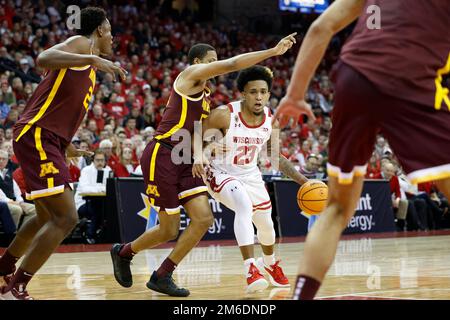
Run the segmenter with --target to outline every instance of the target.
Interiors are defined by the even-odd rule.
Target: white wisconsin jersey
[[[218,155],[211,160],[211,168],[222,171],[233,176],[243,176],[253,174],[261,174],[257,165],[258,157],[263,147],[270,138],[272,130],[271,117],[270,109],[264,106],[264,118],[260,126],[255,126],[248,125],[243,118],[241,112],[241,101],[236,101],[222,107],[228,107],[230,111],[230,123],[224,139],[227,149],[225,156]]]

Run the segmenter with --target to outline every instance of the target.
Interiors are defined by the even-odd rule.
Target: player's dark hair
[[[195,58],[202,59],[206,56],[208,51],[216,51],[215,48],[210,45],[202,43],[198,43],[200,44],[196,44],[191,47],[188,54],[188,58],[189,64],[193,64],[195,59]]]
[[[97,7],[88,7],[81,10],[80,15],[80,28],[77,33],[84,36],[89,36],[107,19],[106,12],[103,8]]]
[[[247,83],[251,81],[262,80],[266,82],[270,92],[272,85],[273,75],[271,70],[268,68],[260,65],[256,65],[249,68],[242,70],[239,74],[237,78],[237,85],[239,92],[243,92],[245,87]]]

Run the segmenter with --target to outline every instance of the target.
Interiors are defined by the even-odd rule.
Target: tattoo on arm
[[[307,181],[308,181],[308,179],[297,171],[291,162],[282,155],[280,153],[279,158],[279,167],[281,172],[295,181],[299,184],[301,185]]]

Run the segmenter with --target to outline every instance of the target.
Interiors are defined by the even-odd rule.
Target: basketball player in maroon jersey
[[[80,11],[81,28],[78,36],[71,37],[64,42],[42,52],[37,59],[37,64],[41,67],[49,70],[30,99],[21,117],[14,127],[14,151],[23,170],[27,186],[26,194],[27,200],[34,200],[37,215],[22,227],[5,253],[0,259],[0,274],[2,283],[0,300],[27,300],[31,299],[26,290],[26,286],[33,276],[42,266],[65,237],[71,232],[79,219],[75,208],[73,193],[69,185],[70,176],[64,157],[75,157],[87,154],[75,148],[70,142],[85,115],[94,89],[97,69],[113,74],[118,73],[124,80],[125,71],[110,61],[100,58],[99,55],[110,55],[112,51],[112,43],[111,26],[103,9],[90,7]],[[16,261],[24,255],[23,262],[15,272]]]
[[[352,35],[343,48],[333,76],[335,83],[335,101],[332,118],[333,125],[330,136],[328,172],[329,176],[329,197],[327,206],[307,236],[293,299],[313,299],[334,258],[341,234],[354,214],[362,189],[366,166],[372,152],[376,136],[380,131],[387,138],[409,179],[415,184],[435,180],[442,192],[450,199],[450,137],[448,130],[450,123],[450,101],[447,88],[442,85],[443,75],[450,72],[450,2],[437,0],[421,1],[399,0],[337,0],[311,26],[301,47],[290,86],[277,111],[277,117],[281,118],[282,125],[286,125],[292,115],[296,121],[301,113],[310,113],[311,107],[304,101],[307,87],[333,35],[348,25],[360,16]],[[374,20],[370,13],[380,8],[380,29],[373,26]]]
[[[152,205],[158,212],[159,224],[146,232],[134,241],[127,244],[115,244],[111,250],[115,278],[123,287],[130,287],[132,283],[132,276],[129,263],[136,253],[176,238],[179,232],[180,218],[180,205],[182,205],[191,219],[189,225],[181,235],[172,251],[146,284],[149,289],[172,296],[189,296],[189,290],[177,287],[172,277],[172,273],[185,256],[196,246],[213,222],[213,217],[207,197],[207,188],[202,179],[195,175],[190,157],[187,163],[176,164],[172,156],[178,153],[178,141],[175,137],[180,130],[190,134],[190,140],[194,131],[194,123],[208,117],[210,110],[209,99],[210,91],[207,86],[208,80],[220,75],[237,71],[252,66],[265,59],[284,54],[295,42],[294,33],[282,39],[274,48],[262,51],[244,54],[229,59],[217,61],[217,52],[212,46],[205,44],[196,44],[189,50],[188,57],[190,66],[181,73],[174,82],[171,94],[161,122],[157,129],[154,140],[148,144],[141,158],[141,163],[147,194]]]

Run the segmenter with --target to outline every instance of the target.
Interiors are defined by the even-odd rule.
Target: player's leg
[[[60,147],[64,144],[52,133],[38,127],[34,127],[22,136],[19,142],[14,141],[14,150],[17,157],[22,166],[27,184],[27,197],[34,200],[40,210],[40,214],[36,219],[31,219],[31,224],[27,223],[23,231],[24,237],[19,239],[17,254],[23,254],[23,250],[27,250],[21,265],[12,277],[8,285],[2,288],[2,299],[28,299],[29,297],[25,289],[27,284],[35,273],[40,269],[57,247],[76,225],[78,217],[74,202],[73,191],[69,188],[70,174],[65,161],[65,151]]]
[[[73,198],[73,192],[70,188],[66,188],[63,193],[57,194],[52,196],[36,199],[35,202],[44,207],[47,212],[50,213],[50,218],[41,228],[29,246],[28,250],[20,266],[11,279],[7,287],[2,288],[2,292],[4,296],[11,295],[15,296],[24,294],[26,286],[33,276],[43,265],[54,251],[77,224],[78,218]]]
[[[353,215],[362,189],[367,162],[371,155],[382,116],[388,112],[389,106],[380,98],[379,91],[363,76],[350,67],[341,63],[337,71],[335,87],[336,93],[332,119],[333,125],[330,135],[328,172],[329,176],[328,184],[329,192],[329,198],[326,207],[309,232],[306,239],[303,256],[300,263],[298,275],[295,286],[293,299],[312,299],[317,292],[334,258],[340,237],[349,220]]]
[[[157,246],[168,241],[173,240],[178,236],[180,225],[180,215],[178,209],[176,213],[164,211],[159,211],[158,216],[159,224],[148,230],[138,238],[130,243],[131,249],[135,254],[143,250],[149,249]]]
[[[352,183],[347,185],[338,184],[338,178],[330,176],[328,181],[329,197],[326,209],[321,214],[320,219],[317,220],[307,236],[304,247],[304,251],[298,271],[299,277],[297,278],[296,289],[294,293],[294,299],[310,299],[314,296],[318,289],[334,259],[340,237],[354,213],[361,193],[364,179],[363,177],[354,177]],[[302,285],[305,281],[308,281],[308,287]]]
[[[237,179],[228,175],[220,174],[216,173],[214,178],[216,185],[209,184],[212,196],[214,197],[235,213],[234,224],[234,231],[236,239],[244,261],[244,273],[246,277],[247,285],[247,292],[252,292],[262,290],[268,287],[268,283],[264,278],[257,266],[254,253],[254,231],[252,219],[253,211],[253,204],[251,199],[247,192],[247,188]]]
[[[25,253],[36,234],[42,227],[50,218],[50,214],[46,210],[39,202],[36,202],[36,215],[24,223],[7,249],[4,254],[0,259],[0,275],[7,275],[13,273],[15,270],[15,264]]]
[[[181,235],[175,246],[174,250],[170,253],[169,257],[174,263],[178,264],[198,243],[213,223],[214,220],[209,203],[208,198],[205,193],[191,199],[183,205],[187,214],[191,220],[188,226]]]
[[[118,243],[113,245],[110,252],[113,265],[115,278],[118,283],[125,287],[131,287],[133,282],[130,263],[134,255],[142,250],[149,249],[173,239],[178,235],[180,221],[179,212],[180,214],[177,186],[177,171],[170,158],[170,151],[156,142],[148,144],[144,151],[140,161],[142,167],[145,185],[150,204],[158,211],[159,224],[148,230],[135,240],[125,244]]]
[[[199,242],[213,222],[213,217],[207,196],[205,194],[206,190],[198,194],[191,198],[183,205],[188,215],[191,220],[188,226],[181,235],[177,241],[173,250],[156,271],[154,271],[150,279],[147,283],[147,287],[152,290],[172,296],[186,297],[190,294],[189,290],[177,286],[172,278],[172,274],[177,266],[182,260]]]
[[[252,220],[257,230],[257,237],[263,253],[261,258],[256,259],[256,266],[262,271],[264,271],[268,274],[270,282],[273,286],[282,287],[289,287],[289,282],[280,265],[281,260],[275,257],[275,250],[276,235],[272,218],[272,204],[264,182],[261,177],[261,175],[258,170],[253,177],[245,180],[245,188],[252,202],[253,210]]]

